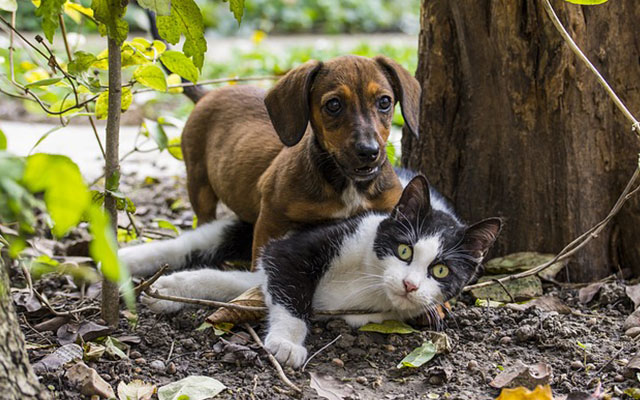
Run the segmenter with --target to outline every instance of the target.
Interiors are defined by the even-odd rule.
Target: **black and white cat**
[[[342,317],[353,327],[391,319],[405,320],[421,315],[459,294],[466,283],[474,277],[484,256],[495,240],[501,228],[501,220],[493,217],[468,227],[462,223],[441,195],[429,187],[427,179],[416,175],[406,186],[398,203],[390,214],[370,212],[341,221],[290,233],[287,237],[272,241],[263,248],[256,271],[220,271],[212,268],[178,272],[161,278],[153,285],[160,293],[186,297],[221,300],[230,300],[251,287],[262,285],[267,306],[269,326],[265,344],[278,360],[294,367],[300,367],[308,356],[304,343],[313,310],[370,310],[372,314],[348,315]],[[192,263],[194,259],[217,260],[224,258],[233,246],[228,245],[243,234],[250,234],[251,227],[237,221],[218,220],[172,240],[122,249],[119,256],[131,267],[134,274],[149,275],[165,263],[180,267]],[[177,312],[184,304],[146,297],[141,300],[155,312]]]

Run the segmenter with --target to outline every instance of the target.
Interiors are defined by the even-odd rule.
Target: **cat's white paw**
[[[139,300],[148,307],[153,313],[174,313],[182,309],[185,305],[184,303],[158,299],[144,294]],[[170,276],[166,276],[158,279],[151,287],[151,289],[157,291],[159,294],[173,296],[182,296],[181,290],[182,282],[178,279],[174,279]]]
[[[385,320],[385,316],[382,314],[364,314],[362,315],[349,315],[343,316],[343,318],[347,324],[353,328],[358,328],[365,325],[369,323],[381,323]]]
[[[301,367],[307,358],[307,351],[305,347],[294,343],[284,338],[273,335],[268,335],[265,339],[265,346],[274,356],[281,363],[291,366],[296,369]]]

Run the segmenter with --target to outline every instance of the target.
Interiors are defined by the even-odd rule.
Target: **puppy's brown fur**
[[[212,91],[198,102],[183,130],[182,147],[186,165],[190,201],[201,224],[215,219],[216,203],[221,200],[244,221],[254,223],[253,258],[257,256],[257,250],[271,238],[276,238],[301,225],[350,216],[368,209],[391,211],[403,190],[386,156],[385,147],[389,135],[394,104],[399,100],[407,125],[417,135],[418,111],[420,89],[418,83],[405,69],[386,57],[366,58],[346,55],[326,62],[310,61],[289,72],[266,94],[260,89],[248,86],[230,86]],[[385,111],[383,106],[388,105],[383,96],[391,97],[391,107]],[[336,99],[340,105],[339,113],[332,112]]]

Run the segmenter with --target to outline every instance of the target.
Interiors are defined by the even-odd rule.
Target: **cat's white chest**
[[[345,218],[350,217],[356,214],[361,211],[369,208],[369,203],[367,198],[357,191],[357,190],[353,184],[349,184],[347,188],[343,192],[341,198],[343,204],[343,208],[337,212],[332,215],[333,218]]]

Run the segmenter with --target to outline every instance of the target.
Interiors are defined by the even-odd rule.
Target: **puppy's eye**
[[[334,98],[329,100],[325,103],[325,107],[328,113],[334,115],[340,112],[340,111],[342,107],[339,99]]]
[[[397,256],[402,260],[406,261],[412,258],[412,247],[406,244],[399,244],[397,250]]]
[[[378,101],[378,107],[380,111],[386,112],[390,110],[392,105],[391,97],[387,96],[382,96]]]
[[[449,273],[449,269],[446,265],[442,264],[438,264],[434,266],[433,266],[431,270],[432,275],[436,278],[438,279],[442,279],[447,277]]]

